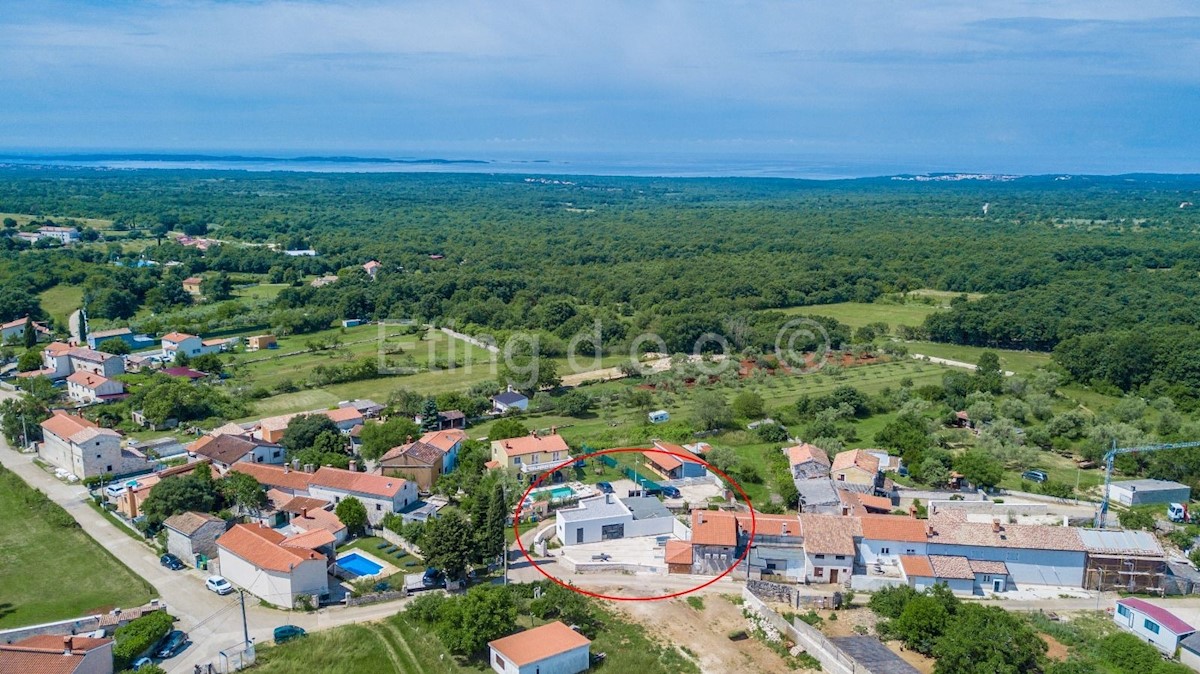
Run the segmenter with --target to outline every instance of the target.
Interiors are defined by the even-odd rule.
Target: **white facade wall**
[[[124,373],[124,360],[120,357],[114,357],[101,361],[97,361],[75,357],[68,357],[70,372],[87,372],[103,376],[107,378],[111,378]]]
[[[284,463],[284,448],[281,446],[272,447],[266,446],[257,446],[241,460],[257,463],[273,464],[278,465]]]
[[[109,380],[104,383],[99,385],[94,388],[89,388],[75,382],[68,382],[68,395],[71,399],[81,403],[90,403],[99,400],[101,396],[122,394],[124,390],[122,382],[113,380]]]
[[[655,536],[672,534],[674,527],[673,525],[674,517],[659,517],[650,519],[638,520],[634,519],[625,525],[625,537]]]
[[[307,560],[300,563],[289,573],[263,569],[221,547],[219,554],[221,575],[233,584],[270,603],[285,608],[293,608],[297,595],[323,595],[328,594],[326,563],[322,560]]]
[[[623,524],[625,529],[625,536],[629,535],[630,528],[634,521],[630,513],[616,514],[610,516],[568,521],[560,517],[556,518],[556,531],[559,539],[565,547],[581,543],[601,542],[602,526],[617,524]],[[576,532],[583,529],[582,541]],[[660,518],[670,524],[671,518]]]
[[[806,553],[805,558],[805,580],[810,583],[827,583],[834,582],[839,583],[849,582],[853,569],[854,555],[841,555]]]
[[[913,542],[881,540],[863,538],[857,548],[858,552],[857,559],[858,563],[865,566],[880,563],[884,565],[896,565],[900,555],[926,555],[927,544],[923,541]]]
[[[927,547],[927,555],[963,556],[969,559],[1005,562],[1011,579],[1019,587],[1025,584],[1071,587],[1082,587],[1086,556],[1084,551],[1064,551],[968,546],[930,542]]]
[[[180,352],[184,353],[189,357],[202,355],[203,351],[202,340],[198,337],[192,337],[177,343],[164,340],[162,343],[162,347],[165,353],[170,355],[173,361],[175,352]]]
[[[1164,653],[1173,656],[1181,636],[1172,632],[1152,618],[1132,607],[1119,604],[1113,613],[1113,619],[1118,625],[1154,646]],[[1158,627],[1157,633],[1147,626],[1147,622]],[[1121,615],[1121,609],[1126,610],[1126,615]]]
[[[805,579],[806,569],[806,558],[802,545],[783,545],[761,544],[756,543],[752,547],[746,558],[751,569],[755,571],[767,571],[800,582]]]
[[[369,522],[373,525],[379,525],[386,514],[399,512],[417,500],[416,482],[406,479],[404,487],[400,489],[394,499],[348,491],[312,484],[309,488],[309,495],[315,498],[319,498],[331,501],[336,505],[342,499],[348,496],[353,496],[362,502],[366,509]]]
[[[1195,671],[1200,671],[1200,653],[1194,652],[1187,647],[1180,648],[1179,659],[1181,663]]]
[[[584,645],[574,649],[518,667],[506,659],[495,650],[491,650],[490,660],[493,671],[503,674],[575,674],[586,671],[590,665],[590,645]]]
[[[957,595],[969,596],[974,594],[975,583],[973,579],[936,579],[931,577],[917,576],[909,576],[909,586],[920,592],[932,587],[940,582],[946,584],[953,593]]]

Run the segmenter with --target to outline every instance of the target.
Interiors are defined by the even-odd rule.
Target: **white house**
[[[309,483],[309,493],[312,497],[326,500],[336,504],[346,497],[354,496],[366,507],[369,523],[378,526],[386,514],[399,512],[418,500],[417,486],[415,482],[401,478],[359,472],[324,466],[317,470],[312,476]]]
[[[202,340],[199,336],[176,332],[172,332],[162,336],[161,345],[165,360],[174,361],[178,353],[182,353],[189,357],[218,353],[225,351],[240,342],[239,338],[216,339]]]
[[[946,585],[954,594],[968,596],[1004,592],[1008,586],[1008,571],[1004,562],[967,559],[967,557],[932,555],[902,555],[900,559],[900,567],[903,576],[909,586],[920,592],[940,583]]]
[[[68,398],[82,404],[88,404],[110,400],[124,395],[124,387],[122,382],[84,371],[78,371],[67,377],[68,391]]]
[[[66,351],[71,372],[88,372],[110,378],[125,373],[124,360],[119,356],[83,347],[74,347]]]
[[[1143,639],[1169,656],[1173,657],[1181,639],[1195,633],[1196,629],[1166,609],[1152,604],[1142,599],[1129,597],[1117,600],[1113,618],[1117,625]]]
[[[672,534],[674,519],[659,500],[650,497],[621,499],[612,494],[602,494],[594,497],[582,499],[573,508],[561,508],[555,511],[557,537],[566,546],[631,537]]]
[[[23,339],[27,324],[32,321],[29,317],[23,318],[0,324],[0,343],[6,343],[12,341],[19,341]],[[50,334],[49,329],[43,324],[33,321],[33,327],[39,339]]]
[[[54,239],[65,245],[79,241],[80,237],[80,233],[78,229],[74,227],[50,226],[43,226],[38,229],[39,238],[49,238]]]
[[[862,536],[858,546],[857,561],[862,567],[877,565],[884,567],[897,567],[901,556],[919,556],[924,557],[927,553],[927,526],[925,522],[911,517],[884,515],[868,516],[859,517]]]
[[[590,640],[560,621],[556,621],[489,642],[490,655],[489,661],[493,670],[499,674],[575,674],[586,671],[590,665]]]
[[[117,431],[100,427],[85,418],[68,414],[61,410],[55,410],[51,417],[40,424],[43,432],[43,440],[38,449],[39,458],[82,479],[107,473],[119,476],[150,470],[150,463],[145,459],[122,449],[121,436]]]
[[[217,539],[221,575],[231,583],[270,603],[283,608],[295,607],[297,597],[301,595],[321,597],[329,594],[327,575],[328,561],[324,554],[305,547],[300,541],[293,542],[282,534],[265,526],[238,524]]]
[[[804,543],[804,550],[806,559],[805,578],[808,583],[848,583],[851,577],[856,553],[855,538],[862,536],[859,518],[819,514],[808,514],[800,513],[799,517]]]

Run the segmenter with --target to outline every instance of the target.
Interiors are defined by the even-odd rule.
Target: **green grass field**
[[[302,671],[314,674],[383,671],[411,674],[480,674],[493,671],[485,662],[477,660],[461,661],[451,656],[428,627],[408,619],[401,613],[378,622],[356,624],[316,633],[280,646],[259,647],[257,665],[253,671],[265,674],[281,674]],[[616,615],[601,609],[603,626],[591,645],[592,652],[607,652],[606,662],[596,671],[619,673],[634,672],[641,674],[696,674],[700,670],[675,648],[656,644],[641,626],[623,621]],[[527,626],[531,619],[524,617],[518,620]]]
[[[1048,367],[1051,363],[1050,353],[1031,351],[1021,351],[948,344],[924,341],[909,341],[905,343],[911,353],[966,362],[975,364],[984,351],[992,351],[998,355],[1002,369],[1019,373],[1029,373],[1040,367]]]
[[[55,525],[54,520],[71,517],[57,505],[47,502],[11,471],[0,467],[0,517],[6,523],[0,532],[0,629],[72,618],[108,611],[113,608],[139,606],[155,596],[153,588],[100,546],[77,526],[66,528]]]
[[[825,316],[835,319],[853,328],[857,328],[873,322],[885,322],[892,329],[901,324],[912,326],[920,326],[929,314],[939,311],[937,307],[924,304],[899,304],[847,302],[843,303],[805,306],[786,309],[783,313]]]
[[[274,300],[282,290],[290,286],[287,284],[276,284],[263,283],[259,284],[237,289],[233,293],[235,297],[256,300]]]
[[[36,219],[41,220],[48,218],[61,225],[68,219],[73,220],[77,223],[99,230],[110,229],[113,224],[112,220],[89,218],[48,215],[41,215],[10,213],[0,213],[0,220],[11,218],[17,222],[18,226],[23,226]]]
[[[42,292],[38,295],[42,308],[49,316],[65,325],[70,314],[81,307],[82,303],[83,290],[80,286],[59,285]]]

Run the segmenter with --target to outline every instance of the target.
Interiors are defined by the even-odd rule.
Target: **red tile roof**
[[[677,540],[670,540],[666,543],[665,550],[665,563],[670,564],[682,564],[691,565],[693,562],[693,545],[687,541]]]
[[[830,466],[830,461],[826,452],[822,448],[806,443],[801,444],[785,449],[789,459],[789,465],[794,466],[802,464],[810,461],[814,461],[827,467]]]
[[[491,648],[519,668],[581,647],[590,646],[591,641],[560,621],[556,621],[489,642]]]
[[[420,441],[433,446],[445,452],[449,452],[454,446],[454,445],[466,440],[468,436],[464,431],[457,429],[448,429],[450,430],[434,431],[426,433],[420,438]]]
[[[569,447],[563,438],[558,433],[546,436],[540,436],[528,435],[509,439],[494,441],[493,446],[499,446],[503,448],[508,459],[518,456],[540,452],[568,451]]]
[[[863,539],[905,542],[927,542],[927,525],[925,521],[906,516],[890,515],[869,515],[860,517],[860,525]]]
[[[41,635],[32,637],[10,644],[0,644],[0,674],[73,674],[82,662],[88,651],[113,644],[110,638],[96,639],[80,636]],[[72,655],[64,655],[68,640]]]
[[[974,580],[974,575],[970,563],[966,557],[956,556],[929,555],[928,559],[936,578],[967,580]]]
[[[71,415],[62,410],[54,410],[53,416],[39,424],[44,430],[69,442],[75,442],[84,441],[98,435],[120,436],[115,430],[99,428],[95,423],[80,416]]]
[[[691,542],[695,545],[711,545],[733,547],[737,545],[737,521],[732,514],[720,511],[698,510],[693,510],[691,515],[692,535]]]
[[[231,464],[230,470],[248,474],[255,478],[260,484],[269,486],[282,487],[296,491],[306,491],[312,478],[312,474],[272,465],[243,462]]]
[[[799,537],[801,534],[799,521],[797,515],[773,515],[756,513],[752,524],[750,514],[737,513],[735,517],[740,528],[748,533],[753,525],[756,535],[781,536],[792,536]]]
[[[163,521],[163,525],[188,536],[193,534],[206,524],[213,522],[224,522],[219,518],[206,513],[192,512],[188,512],[180,513],[167,518]]]
[[[216,540],[218,546],[262,569],[283,572],[289,572],[297,565],[306,561],[324,559],[322,555],[311,551],[298,548],[290,548],[283,545],[285,537],[281,534],[264,526],[238,524]]]
[[[854,537],[862,535],[859,518],[830,515],[801,513],[799,517],[806,553],[815,553],[841,555],[855,555]]]
[[[405,486],[407,480],[397,477],[391,477],[368,473],[363,473],[325,466],[319,469],[313,474],[310,482],[310,486],[318,486],[345,492],[356,492],[390,499],[395,497]]]
[[[991,574],[1000,575],[1008,575],[1008,569],[1004,561],[972,560],[969,560],[970,567],[973,573]]]
[[[900,555],[899,560],[900,564],[906,576],[911,577],[915,576],[935,578],[933,569],[928,557],[923,555],[918,556]]]
[[[877,473],[879,469],[879,458],[862,450],[856,449],[842,452],[835,456],[830,470],[844,470],[855,467],[872,474]]]
[[[1145,615],[1177,635],[1182,635],[1196,632],[1195,628],[1166,609],[1137,598],[1124,598],[1117,601],[1117,605],[1124,605]]]
[[[940,514],[928,521],[933,526],[933,534],[928,541],[946,544],[972,546],[1054,550],[1082,552],[1086,549],[1077,529],[1070,527],[1038,525],[1024,525],[1000,523],[983,523],[955,521]]]
[[[84,371],[76,371],[67,378],[68,382],[93,390],[111,381],[103,376]]]
[[[178,344],[188,339],[196,338],[196,336],[185,333],[177,332],[172,332],[162,336],[162,341],[170,341]]]
[[[323,412],[328,418],[336,423],[348,421],[357,421],[361,422],[363,418],[362,414],[356,409],[352,407],[344,407],[333,410],[328,410]]]

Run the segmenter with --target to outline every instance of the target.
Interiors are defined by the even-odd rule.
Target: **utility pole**
[[[247,649],[251,644],[248,629],[245,604],[245,590],[239,588],[239,593],[243,625],[244,639],[244,645]]]
[[[509,546],[505,541],[503,552],[503,585],[508,586],[508,568]],[[502,491],[506,508],[508,504],[508,489],[509,485],[506,477],[502,476]],[[519,521],[514,518],[514,535],[518,537],[520,534]]]

